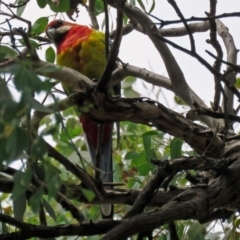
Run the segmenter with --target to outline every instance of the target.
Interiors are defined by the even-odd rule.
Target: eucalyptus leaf
[[[23,216],[26,210],[26,196],[25,192],[18,197],[13,200],[13,206],[14,218],[15,218],[20,221],[23,221]]]
[[[48,17],[41,17],[35,21],[32,27],[32,34],[36,34],[38,35],[44,32],[45,29],[48,23]]]

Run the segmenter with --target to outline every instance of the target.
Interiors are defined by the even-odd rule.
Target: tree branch
[[[171,80],[173,92],[187,103],[190,107],[194,109],[196,105],[200,106],[205,108],[206,106],[204,102],[194,93],[187,83],[183,73],[175,59],[173,55],[164,41],[159,41],[162,37],[160,32],[155,25],[149,18],[146,14],[144,14],[141,10],[134,6],[125,2],[122,7],[123,0],[112,1],[114,0],[107,0],[108,4],[116,8],[121,8],[129,18],[133,19],[140,24],[143,29],[144,33],[148,36],[154,45],[161,56],[164,62],[169,76]],[[217,126],[216,120],[214,121],[209,118],[203,118],[205,119],[200,119],[210,126]]]
[[[141,190],[123,189],[105,189],[105,193],[102,200],[96,197],[90,203],[96,205],[105,204],[120,204],[133,205],[136,199],[141,192]],[[80,185],[64,182],[60,189],[60,193],[64,194],[67,198],[81,202],[88,203],[85,197],[82,192],[82,186]],[[156,192],[153,197],[147,204],[148,206],[155,207],[160,207],[174,197],[180,193],[184,191],[184,189],[172,189],[166,192],[160,191]],[[0,178],[0,192],[7,193],[11,193],[13,188],[13,180],[5,178]],[[36,190],[31,184],[27,191],[27,196],[31,196]]]
[[[160,186],[165,178],[169,175],[170,171],[170,169],[168,166],[168,161],[165,161],[163,165],[157,169],[157,170],[153,177],[150,179],[141,192],[138,196],[134,203],[132,208],[127,213],[124,217],[124,219],[133,217],[134,216],[138,214],[143,212],[145,207],[154,195],[154,193]]]
[[[93,221],[88,222],[84,222],[80,224],[73,224],[50,226],[40,226],[21,222],[9,216],[0,213],[0,221],[4,221],[4,222],[22,229],[22,231],[15,232],[11,233],[1,234],[0,236],[0,240],[24,239],[28,239],[33,237],[44,238],[44,239],[49,238],[53,238],[63,236],[83,236],[100,235],[105,233],[120,223],[121,221],[106,220],[93,222]]]
[[[237,50],[235,45],[234,40],[228,29],[221,21],[217,19],[216,21],[217,27],[217,31],[219,35],[220,36],[221,36],[227,51],[227,62],[232,63],[230,64],[236,65],[237,63],[237,56],[238,50]],[[233,112],[233,93],[226,85],[224,89],[227,99],[227,103],[226,110],[227,108],[227,113],[232,114]],[[230,84],[234,86],[235,85],[236,77],[236,73],[234,72],[229,73],[231,74],[226,75],[226,79]],[[227,65],[226,71],[230,70],[231,68],[228,66]],[[223,102],[222,105],[224,104]]]
[[[185,141],[199,153],[203,153],[207,148],[206,156],[211,153],[213,156],[217,156],[223,146],[222,142],[218,136],[215,136],[214,132],[194,123],[190,120],[175,112],[170,110],[159,103],[146,98],[136,98],[134,99],[122,98],[118,100],[111,100],[106,96],[103,100],[103,96],[93,92],[91,94],[87,93],[75,94],[75,102],[80,106],[84,105],[86,99],[92,102],[94,107],[89,110],[88,114],[90,114],[94,119],[104,121],[129,121],[156,127],[157,128],[174,136],[182,138]]]
[[[213,67],[216,71],[216,72],[220,72],[221,68],[221,63],[220,59],[222,59],[223,55],[222,49],[217,39],[216,32],[217,32],[216,23],[215,19],[211,18],[209,19],[210,29],[210,40],[206,41],[211,44],[217,53],[218,59],[214,62]],[[219,110],[219,106],[221,94],[221,91],[219,77],[215,75],[214,74],[215,90],[214,99],[213,103],[213,107],[214,111],[218,111]],[[205,13],[210,17],[215,16],[216,12],[216,8],[217,2],[214,0],[215,1],[210,1],[210,13]]]
[[[122,37],[123,21],[123,14],[121,10],[117,9],[117,27],[116,32],[112,46],[110,52],[108,59],[107,64],[103,73],[100,79],[97,84],[97,90],[101,92],[105,92],[107,88],[107,86],[111,78],[112,73],[116,65],[116,62],[119,51],[120,46]]]

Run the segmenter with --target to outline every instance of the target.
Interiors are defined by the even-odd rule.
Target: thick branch
[[[169,28],[159,29],[159,31],[163,37],[178,37],[185,36],[189,33],[188,32],[185,27],[180,27],[176,28]],[[198,32],[205,32],[209,30],[209,22],[207,21],[204,22],[196,23],[189,24],[189,27],[192,34]]]
[[[185,219],[200,219],[206,216],[208,212],[208,205],[206,197],[206,192],[203,187],[198,189],[186,191],[182,194],[173,199],[159,210],[157,211],[145,213],[140,214],[132,218],[124,220],[117,226],[108,232],[101,240],[106,240],[115,239],[122,240],[137,233],[152,230],[162,225],[171,221]]]
[[[91,204],[120,204],[132,205],[141,192],[140,190],[124,189],[106,189],[102,200],[98,198],[94,198],[91,202]],[[67,198],[81,202],[88,203],[85,197],[82,192],[82,186],[70,183],[63,183],[60,189],[60,193],[64,194]],[[180,193],[184,191],[184,189],[174,189],[164,192],[159,190],[147,204],[148,206],[155,207],[160,207],[174,197]],[[13,184],[14,184],[12,179],[8,179],[0,178],[0,192],[7,193],[11,193],[13,188]],[[36,190],[32,185],[27,189],[27,196],[31,196]]]
[[[92,221],[88,222],[84,222],[80,224],[71,225],[67,224],[68,225],[46,226],[41,226],[21,222],[13,218],[0,213],[0,221],[4,221],[4,222],[22,229],[22,231],[12,233],[8,233],[0,235],[0,240],[24,239],[28,239],[34,237],[36,237],[44,239],[57,237],[64,236],[83,236],[100,235],[105,233],[114,227],[119,224],[120,221],[115,221],[109,220],[94,222]]]
[[[119,65],[117,69],[114,71],[110,82],[110,86],[115,85],[121,80],[128,76],[131,76],[139,78],[144,80],[147,82],[156,86],[162,87],[171,91],[172,91],[171,82],[169,78],[163,76],[147,70],[146,69],[137,67],[132,65],[127,64],[123,66],[121,66]]]
[[[170,50],[165,42],[159,40],[158,36],[162,36],[160,32],[155,25],[149,18],[146,14],[144,14],[141,10],[134,6],[125,2],[122,7],[123,0],[107,0],[108,4],[116,8],[122,8],[125,13],[129,18],[133,19],[140,24],[143,29],[144,33],[148,36],[154,45],[161,56],[164,62],[170,79],[171,79],[172,87],[174,93],[184,100],[190,107],[194,109],[196,105],[203,107],[206,107],[205,103],[198,97],[196,93],[191,89],[187,83],[183,73]],[[210,126],[216,126],[217,124],[213,122],[213,120],[205,117],[205,118],[201,120]]]
[[[237,64],[237,54],[238,50],[237,50],[235,45],[234,40],[228,29],[221,21],[217,19],[216,21],[217,27],[217,31],[220,36],[221,36],[227,51],[227,62],[228,62],[235,65]],[[231,114],[233,113],[233,93],[226,85],[225,87],[225,91],[227,98],[226,108],[228,113]],[[227,75],[226,76],[227,82],[228,80],[230,84],[234,86],[235,85],[236,73],[234,72],[232,72]],[[231,69],[228,65],[226,69],[226,70]]]
[[[125,218],[129,218],[134,216],[144,211],[144,209],[147,204],[151,199],[154,195],[155,191],[159,188],[163,181],[169,174],[170,173],[167,160],[165,161],[162,167],[159,167],[153,177],[150,179],[141,192],[134,203],[133,207],[127,213],[124,217]]]
[[[76,101],[79,106],[84,106],[86,99],[90,102],[92,102],[94,107],[90,109],[88,113],[95,119],[103,121],[129,121],[156,127],[158,129],[177,137],[181,138],[185,141],[199,153],[204,153],[206,150],[206,157],[209,154],[216,157],[220,152],[223,146],[223,144],[219,137],[211,130],[208,130],[202,126],[194,123],[192,121],[185,118],[181,115],[175,112],[170,110],[159,103],[146,98],[132,99],[125,99],[113,100],[106,98],[102,99],[103,96],[92,91],[92,95],[88,93],[75,94]]]

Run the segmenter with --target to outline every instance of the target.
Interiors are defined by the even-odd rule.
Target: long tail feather
[[[100,167],[101,172],[100,175],[100,180],[103,182],[113,182],[112,156],[112,139],[113,123],[104,123],[103,126],[103,141],[101,158]],[[88,149],[93,163],[96,168],[96,158],[97,144],[97,140],[98,132],[97,123],[90,118],[88,117],[83,117],[85,118],[81,118],[81,120],[86,137]],[[105,218],[112,218],[114,212],[113,205],[107,204],[103,204],[101,205],[102,217]]]

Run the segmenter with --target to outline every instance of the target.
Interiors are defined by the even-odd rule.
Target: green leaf
[[[141,164],[138,168],[139,175],[144,176],[145,176],[151,171],[152,167],[148,162],[145,162]]]
[[[29,201],[30,206],[33,212],[37,214],[38,213],[40,212],[41,206],[41,199],[44,193],[44,192],[42,188],[43,187],[39,187],[37,191],[32,195]]]
[[[124,159],[127,160],[132,160],[131,165],[133,167],[138,167],[141,163],[146,162],[146,157],[145,153],[141,152],[143,153],[138,153],[131,151],[126,154]]]
[[[124,25],[126,25],[128,21],[128,17],[124,14],[124,18],[123,19]]]
[[[56,216],[54,210],[50,204],[43,198],[42,197],[42,202],[44,207],[47,212],[52,218],[52,219],[56,221]]]
[[[125,97],[132,98],[141,96],[140,95],[140,94],[134,90],[133,89],[133,85],[136,80],[136,78],[131,76],[127,77],[126,77],[121,86],[123,90]]]
[[[186,105],[184,106],[188,105],[179,97],[175,95],[174,97],[174,101],[179,105],[184,105],[182,106]]]
[[[81,128],[82,128],[80,124],[78,119],[73,117],[71,117],[67,119],[66,125],[67,131],[71,139],[73,139],[75,137],[79,136],[80,132],[81,132]]]
[[[223,236],[223,232],[221,231],[217,231],[219,232],[213,232],[215,233],[209,232],[205,237],[204,235],[204,239],[211,240],[216,240],[220,239],[223,240],[232,239],[230,238],[229,237],[230,236],[227,236],[227,239],[226,237],[227,233],[223,239],[221,236],[222,234]],[[234,229],[229,229],[232,230]],[[239,238],[234,238],[237,239]]]
[[[26,4],[22,4],[28,1],[27,0],[23,1],[25,0],[18,0],[14,3],[18,5],[23,5],[19,7],[17,7],[17,12],[16,10],[17,16],[19,16],[20,17],[25,9],[27,5],[27,2]]]
[[[88,201],[89,202],[91,202],[95,197],[95,193],[93,191],[83,188],[81,190],[84,196]]]
[[[45,8],[47,4],[46,0],[37,0],[37,3],[40,8]]]
[[[50,178],[49,179],[50,182],[48,184],[48,190],[49,190],[48,192],[49,196],[54,197],[56,197],[56,195],[58,192],[61,186],[62,182],[62,181],[59,175],[55,175]]]
[[[151,158],[150,154],[151,146],[151,137],[147,135],[146,134],[143,138],[143,144],[146,155],[147,160],[150,160]]]
[[[140,94],[131,88],[125,88],[123,92],[124,92],[124,96],[127,98],[136,98],[140,97]]]
[[[36,100],[32,98],[31,103],[31,107],[35,110],[47,113],[51,113],[54,112],[50,109],[46,107],[42,104]]]
[[[37,177],[42,181],[46,180],[45,179],[45,171],[44,166],[40,164],[36,164],[34,167],[34,171]]]
[[[58,12],[67,12],[70,8],[70,0],[59,0],[59,3],[57,7],[58,7]]]
[[[14,84],[18,91],[19,90],[23,91],[25,93],[34,91],[39,92],[43,90],[49,91],[49,84],[45,82],[42,82],[40,78],[37,75],[31,68],[31,66],[30,65],[28,69],[27,65],[31,64],[29,62],[24,62],[20,64],[19,64],[15,70],[14,83]]]
[[[14,217],[18,220],[23,221],[23,217],[26,210],[26,196],[25,192],[18,197],[13,200],[13,207]]]
[[[31,153],[32,157],[39,159],[41,159],[47,151],[46,149],[46,145],[45,142],[42,137],[38,136],[37,139],[36,137],[32,143],[31,148]]]
[[[143,142],[144,148],[146,152],[150,151],[151,147],[151,137],[148,135],[143,136],[145,137],[141,137],[143,138]]]
[[[155,0],[152,0],[152,5],[149,11],[150,14],[154,9],[155,7]]]
[[[176,138],[174,138],[171,143],[170,150],[170,154],[171,160],[182,156],[182,150],[181,150],[183,142],[182,139]]]
[[[136,82],[136,77],[129,76],[125,78],[121,86],[123,89],[126,88],[132,87],[133,83]]]
[[[17,52],[11,48],[5,45],[0,45],[0,59],[4,59],[11,58],[17,55]]]
[[[144,132],[146,133],[142,134],[142,137],[149,136],[157,136],[161,135],[161,132],[155,131],[147,131],[149,132]]]
[[[104,12],[104,8],[103,1],[101,0],[96,0],[95,3],[95,12],[96,16]]]
[[[13,160],[18,159],[18,156],[22,154],[24,150],[28,147],[29,141],[28,137],[26,133],[22,128],[18,127],[14,127],[10,125],[5,125],[4,128],[4,134],[5,136],[0,137],[4,142],[2,145],[2,146],[5,150],[6,155],[6,159],[5,160],[9,161]]]
[[[129,152],[127,152],[124,158],[126,160],[130,160],[139,156],[139,154],[135,152],[131,151]]]
[[[28,169],[24,172],[18,171],[15,173],[13,177],[14,185],[12,193],[12,199],[14,200],[21,196],[27,189],[28,188],[31,181],[32,175],[32,171]]]
[[[239,89],[240,89],[240,78],[236,78],[235,87]]]
[[[42,135],[46,136],[44,135],[52,135],[53,137],[54,134],[59,132],[58,126],[54,125],[56,124],[50,124],[52,125],[48,125],[43,129],[42,134]]]
[[[1,101],[6,100],[10,100],[11,102],[13,98],[11,93],[9,89],[10,86],[8,85],[7,81],[4,81],[6,80],[0,77],[0,99]],[[2,115],[0,112],[0,116]],[[0,109],[2,110],[1,107]]]
[[[55,56],[55,51],[54,50],[50,45],[49,49],[48,47],[45,53],[45,55],[47,62],[49,62],[54,63],[56,55]]]
[[[142,1],[143,0],[137,0],[137,1],[142,9],[143,9],[144,12],[146,12],[145,6],[144,5]]]
[[[6,124],[10,124],[13,120],[14,119],[19,119],[22,117],[30,110],[30,105],[31,103],[30,99],[26,96],[30,96],[24,93],[23,93],[21,97],[20,102],[16,102],[8,99],[0,101],[0,109],[1,109],[0,113],[0,117],[1,121],[5,122]],[[15,121],[15,126],[17,122]],[[31,98],[32,100],[32,97]]]
[[[61,173],[58,168],[55,167],[48,163],[45,163],[44,165],[46,177],[45,175],[45,182],[47,183],[48,189],[48,195],[51,197],[55,197],[57,193],[58,192],[60,187],[61,187],[62,181],[60,177],[60,173]]]
[[[32,27],[32,34],[36,34],[38,35],[44,32],[45,29],[48,23],[48,17],[40,17],[40,18],[36,20]]]
[[[144,153],[139,153],[138,155],[132,158],[131,166],[133,167],[137,167],[141,164],[145,162],[146,162],[146,154]]]
[[[204,240],[204,237],[202,231],[204,227],[205,226],[198,223],[199,222],[194,222],[190,227],[187,233],[188,237],[188,239]]]
[[[47,0],[47,2],[49,5],[52,11],[57,12],[67,12],[70,8],[70,0],[60,0],[55,3],[52,2],[52,0]]]
[[[39,50],[39,46],[37,42],[31,39],[29,39],[29,41],[32,47]],[[23,45],[21,46],[26,46],[26,43],[21,39],[19,39],[19,42]]]

